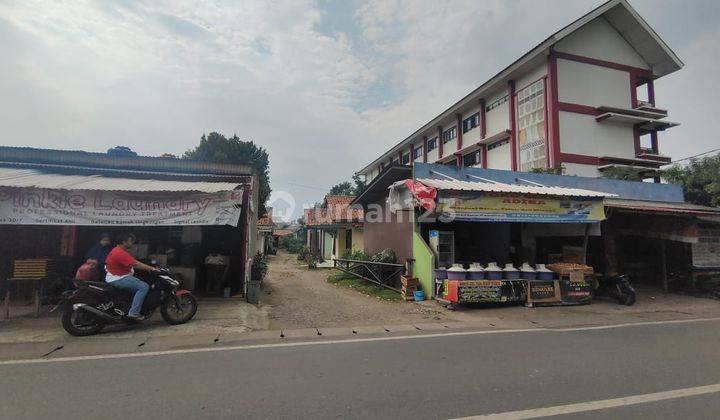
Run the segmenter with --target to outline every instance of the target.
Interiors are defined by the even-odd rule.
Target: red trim
[[[485,99],[480,99],[480,139],[484,139],[486,135],[486,122]]]
[[[555,57],[559,58],[593,65],[600,66],[633,73],[650,78],[653,76],[651,71],[644,69],[613,62],[601,60],[589,57],[554,51],[552,53]]]
[[[654,107],[655,105],[655,98],[654,85],[654,81],[651,79],[647,81],[647,86],[648,102],[650,102]]]
[[[560,111],[568,112],[587,115],[597,116],[601,114],[595,107],[591,106],[562,102],[557,102],[557,109]]]
[[[462,168],[463,166],[463,158],[461,154],[456,154],[456,165],[458,168]]]
[[[630,80],[630,86],[631,104],[631,108],[635,109],[638,105],[637,92],[637,84],[638,86],[637,74],[630,72],[629,76]]]
[[[481,147],[481,167],[483,168],[487,168],[487,145],[485,144],[484,143]]]
[[[655,154],[659,154],[658,139],[658,135],[657,131],[651,131],[650,133],[651,139],[651,143],[652,149]]]
[[[409,163],[407,164],[411,165],[413,164],[415,160],[414,155],[414,144],[410,144],[410,147]]]
[[[437,142],[438,142],[437,146],[438,152],[438,159],[442,158],[443,156],[443,140],[442,138],[443,130],[442,126],[438,126],[438,138]]]
[[[559,115],[558,83],[557,76],[557,59],[554,51],[551,51],[548,60],[548,88],[546,94],[548,105],[548,145],[551,152],[549,162],[550,167],[557,167],[561,164],[560,153]]]
[[[560,153],[560,158],[561,162],[584,164],[598,166],[600,165],[600,159],[596,157],[592,156],[577,154],[564,153]]]
[[[183,289],[182,289],[175,291],[175,295],[178,297],[182,297],[182,296],[187,294],[191,294],[191,292],[187,290]]]
[[[635,127],[634,125],[633,130],[634,148],[635,152],[635,156],[639,156],[642,152],[640,137],[640,132],[636,125]]]
[[[509,101],[508,99],[509,113],[510,136],[511,156],[511,170],[517,170],[517,148],[516,129],[515,106],[515,81],[511,79],[508,83],[508,93]]]
[[[463,144],[462,121],[462,114],[457,113],[459,114],[456,114],[457,120],[456,124],[457,136],[457,149],[458,151],[462,149]]]
[[[427,163],[428,154],[427,147],[427,136],[423,136],[423,163]]]

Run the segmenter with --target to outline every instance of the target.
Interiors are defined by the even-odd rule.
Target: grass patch
[[[338,285],[359,291],[361,293],[375,297],[381,300],[392,301],[401,301],[401,297],[399,293],[356,277],[350,275],[340,271],[334,270],[334,272],[329,275],[327,279],[329,283]]]

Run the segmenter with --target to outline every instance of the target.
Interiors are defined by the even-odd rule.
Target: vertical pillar
[[[629,74],[630,80],[631,108],[635,109],[638,105],[637,94],[637,75],[635,72],[631,71]]]
[[[423,136],[423,163],[427,163],[428,151],[428,141],[427,136]]]
[[[442,126],[438,126],[438,142],[437,146],[438,150],[438,159],[442,158],[443,156],[443,140],[442,138],[443,130]]]
[[[480,116],[480,138],[481,140],[485,138],[486,136],[486,113],[485,108],[486,106],[485,99],[480,99],[479,103],[480,105],[479,118]]]
[[[462,155],[458,153],[457,155],[456,153],[456,165],[458,168],[462,168],[463,164],[463,162]]]
[[[487,168],[487,146],[488,145],[484,144],[482,145],[481,146],[481,167],[483,168]]]
[[[399,150],[398,153],[398,162],[401,166],[403,163],[403,154],[402,150]]]
[[[651,139],[651,143],[652,149],[654,154],[659,154],[658,139],[658,135],[657,131],[653,131],[650,133]]]
[[[515,112],[515,81],[511,79],[508,83],[508,95],[509,117],[510,136],[511,156],[511,170],[517,170],[517,136]]]
[[[647,82],[647,94],[648,100],[654,107],[655,105],[655,98],[654,85],[654,81],[650,78]]]
[[[560,157],[559,115],[559,107],[557,71],[557,58],[553,50],[551,50],[548,60],[546,92],[547,104],[547,142],[549,149],[549,167],[554,168],[558,168],[562,163]]]
[[[633,130],[634,145],[635,153],[635,157],[639,156],[642,152],[641,147],[640,136],[640,132],[638,127],[634,125]]]
[[[668,293],[669,289],[667,272],[666,249],[666,245],[664,240],[660,240],[659,248],[660,254],[660,262],[661,278],[663,282],[663,289],[664,293]]]
[[[463,145],[462,121],[462,114],[458,113],[457,115],[456,113],[456,119],[457,141],[457,150],[459,151],[462,149]]]

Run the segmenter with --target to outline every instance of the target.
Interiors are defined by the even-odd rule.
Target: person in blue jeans
[[[118,237],[118,245],[110,251],[105,261],[106,278],[106,282],[117,288],[129,291],[134,293],[130,310],[128,312],[127,317],[136,321],[140,321],[144,319],[141,313],[142,305],[149,289],[148,284],[133,276],[135,269],[155,272],[159,271],[154,267],[150,266],[136,260],[128,251],[136,241],[135,235],[131,233],[126,233]]]

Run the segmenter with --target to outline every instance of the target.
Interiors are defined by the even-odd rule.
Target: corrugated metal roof
[[[190,191],[210,193],[224,191],[232,191],[238,187],[239,183],[223,182],[202,182],[180,181],[107,177],[96,175],[69,175],[44,172],[32,169],[0,168],[0,187],[35,188],[73,190],[133,191]]]
[[[600,198],[611,197],[617,197],[615,194],[575,188],[558,187],[556,186],[550,187],[535,185],[522,185],[502,183],[451,180],[435,179],[426,179],[417,180],[427,186],[443,190],[472,191],[503,193],[513,193],[555,196],[596,197]]]
[[[642,212],[660,212],[678,214],[704,215],[715,216],[720,215],[720,208],[697,205],[689,203],[656,202],[648,201],[613,199],[606,199],[604,203],[606,207]]]

